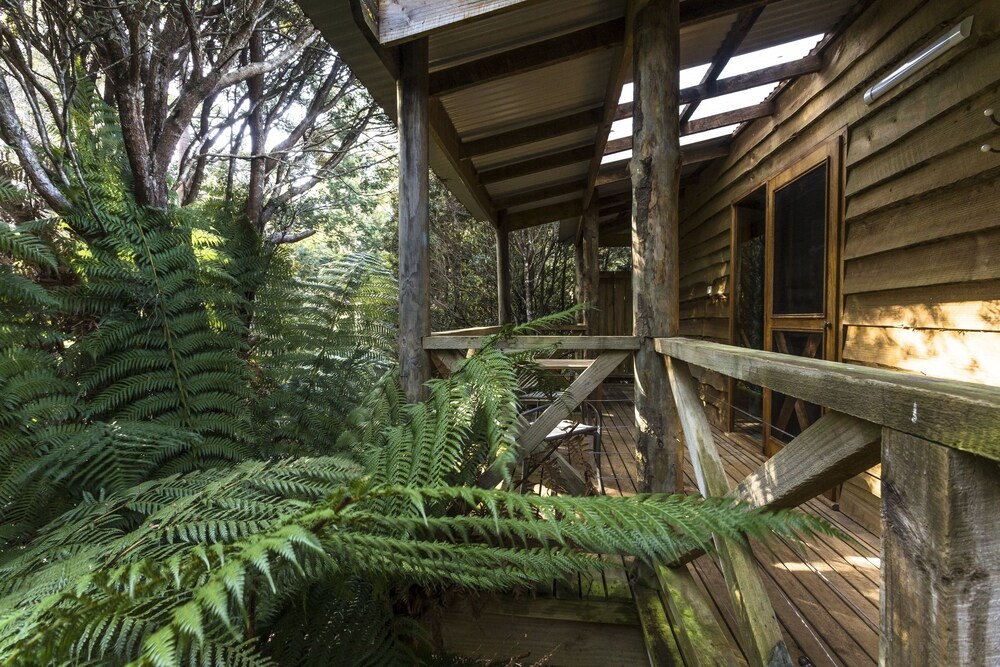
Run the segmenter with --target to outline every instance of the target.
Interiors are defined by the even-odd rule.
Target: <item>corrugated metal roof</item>
[[[612,58],[611,51],[602,51],[555,65],[489,82],[442,98],[443,103],[459,134],[464,138],[489,130],[494,132],[574,111],[593,107],[603,102]]]
[[[547,140],[524,145],[474,158],[473,164],[480,171],[506,165],[581,146],[594,143],[596,132],[596,127],[594,127],[563,135]]]
[[[783,0],[778,2],[768,5],[738,50],[737,55],[773,46],[815,34],[827,33],[835,29],[853,5],[857,4],[856,0]]]
[[[446,66],[451,66],[578,30],[624,16],[625,0],[550,0],[546,2],[537,2],[515,11],[507,12],[453,28],[429,40],[431,71]]]
[[[571,165],[490,184],[487,188],[492,197],[505,196],[524,191],[545,187],[549,185],[572,181],[583,178],[587,173],[588,163],[579,163]]]
[[[722,42],[728,33],[735,19],[735,15],[722,17],[683,28],[681,32],[681,69],[702,65],[711,62]]]

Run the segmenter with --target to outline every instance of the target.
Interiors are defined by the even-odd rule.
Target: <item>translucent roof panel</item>
[[[606,154],[602,157],[601,164],[605,164],[622,161],[623,160],[630,159],[632,155],[632,151],[630,148],[629,150]]]
[[[711,63],[688,68],[681,70],[680,75],[680,88],[682,89],[699,85],[710,67]]]
[[[613,122],[608,139],[610,141],[629,136],[632,134],[632,121],[630,117]]]
[[[706,64],[688,68],[681,70],[679,77],[681,89],[696,86],[700,84],[709,68],[711,64],[707,63]],[[631,81],[624,84],[619,100],[620,105],[634,101],[634,85]]]
[[[692,116],[692,120],[706,117],[760,104],[777,88],[778,83],[772,83],[750,89],[703,100]]]
[[[785,63],[801,59],[809,54],[823,38],[824,34],[819,34],[734,57],[730,59],[719,78],[723,79]]]
[[[739,127],[739,123],[727,126],[681,137],[680,140],[680,145],[683,146],[702,142],[730,135]]]

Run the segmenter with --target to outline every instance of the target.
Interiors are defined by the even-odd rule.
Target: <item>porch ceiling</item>
[[[398,70],[396,48],[379,43],[379,11],[383,14],[382,34],[396,43],[423,33],[429,37],[431,104],[431,167],[476,218],[497,222],[499,212],[515,228],[577,218],[586,202],[596,194],[602,213],[602,243],[625,236],[622,193],[628,193],[628,137],[608,142],[612,122],[631,116],[631,105],[619,105],[623,83],[630,79],[628,54],[623,53],[625,0],[507,0],[491,3],[450,0],[416,3],[399,0],[298,0],[299,4],[391,118],[396,118],[395,78]],[[845,0],[682,0],[681,67],[710,64],[699,86],[683,91],[689,102],[681,118],[683,135],[720,127],[739,126],[771,112],[770,102],[692,121],[700,101],[759,83],[778,83],[819,68],[819,57],[781,64],[768,73],[718,79],[731,57],[822,33],[828,35],[821,48],[864,2]],[[454,14],[487,5],[504,9],[486,12],[467,20],[439,25],[426,21],[421,28],[394,23],[389,34],[385,19],[454,7]],[[684,146],[685,177],[695,175],[707,162],[726,154],[733,134]],[[626,157],[601,165],[605,152]]]

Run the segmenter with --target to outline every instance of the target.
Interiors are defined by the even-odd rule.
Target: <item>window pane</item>
[[[825,239],[827,210],[827,169],[825,163],[775,192],[774,199],[774,257],[773,312],[777,315],[802,314],[822,314],[824,310]]]

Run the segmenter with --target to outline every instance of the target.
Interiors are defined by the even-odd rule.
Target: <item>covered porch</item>
[[[447,373],[484,342],[485,330],[431,334],[427,173],[431,167],[471,212],[496,227],[498,325],[510,323],[509,235],[520,228],[560,220],[577,249],[579,302],[598,307],[598,251],[603,244],[632,246],[633,332],[625,336],[596,336],[589,314],[581,336],[518,336],[498,343],[509,350],[562,348],[589,360],[561,398],[521,431],[517,445],[521,459],[538,451],[547,435],[629,359],[635,383],[602,403],[610,426],[601,465],[607,492],[697,492],[706,497],[731,496],[760,507],[803,507],[831,521],[856,542],[824,537],[797,553],[787,543],[761,547],[722,543],[712,558],[696,552],[622,581],[579,582],[579,588],[513,601],[492,601],[476,612],[494,629],[509,625],[495,651],[578,666],[587,654],[605,664],[636,651],[653,665],[992,664],[1000,659],[1000,537],[993,514],[1000,499],[1000,396],[994,387],[840,363],[845,280],[858,294],[886,269],[852,269],[831,251],[844,245],[836,224],[821,228],[819,305],[769,318],[765,350],[716,342],[736,342],[725,297],[740,233],[729,208],[753,199],[763,177],[767,207],[774,208],[776,190],[822,167],[824,223],[851,214],[844,192],[824,189],[866,158],[845,154],[846,125],[864,117],[858,90],[892,71],[891,63],[928,45],[942,23],[973,9],[986,15],[979,42],[993,45],[1000,12],[988,3],[876,2],[793,0],[466,1],[300,0],[304,8],[400,127],[400,370],[407,397],[418,402],[434,372]],[[708,420],[705,372],[780,394],[800,427],[770,459]],[[925,164],[907,153],[848,183],[856,217],[920,200],[931,176],[875,197],[895,166],[904,177]],[[839,515],[821,494],[881,463],[881,536]],[[741,54],[819,34],[823,37],[801,58],[723,78],[723,71]],[[496,657],[475,614],[459,611],[452,618],[451,647],[482,657]],[[760,103],[699,117],[695,111],[704,101],[772,84],[790,90],[790,103],[768,93]],[[758,155],[782,154],[785,145],[803,165],[757,173]],[[858,40],[842,39],[858,16],[875,25]],[[696,84],[682,86],[679,73],[707,61]],[[501,482],[503,470],[489,470],[480,481],[487,489]],[[784,334],[801,338],[808,353],[793,355]],[[913,277],[887,285],[909,291],[924,284]],[[612,138],[615,123],[631,117],[628,135]],[[520,645],[534,634],[552,646]],[[830,98],[855,116],[832,114]],[[734,127],[752,128],[752,134],[733,137]],[[810,86],[794,87],[796,78],[811,76]],[[864,71],[841,76],[857,60]],[[907,141],[919,128],[897,131]],[[882,59],[868,64],[867,49]]]

